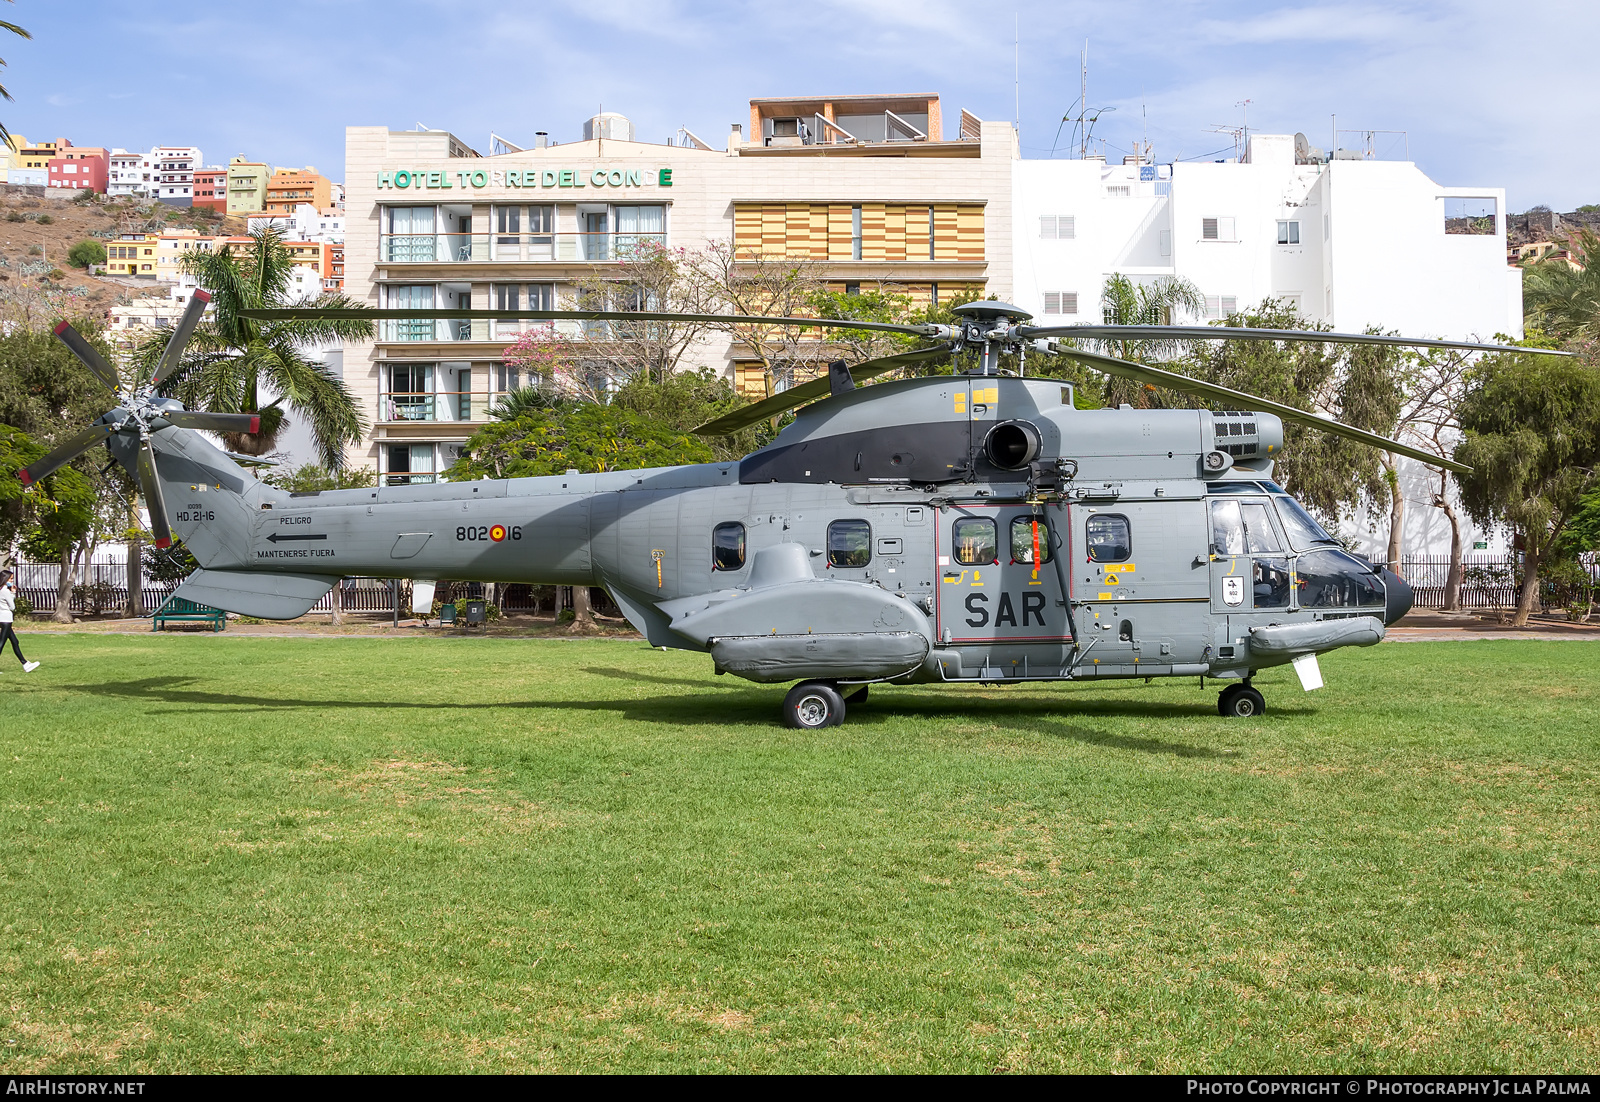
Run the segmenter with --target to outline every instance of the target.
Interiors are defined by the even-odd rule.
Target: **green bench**
[[[164,624],[170,622],[196,622],[209,623],[215,633],[225,629],[226,621],[226,614],[223,610],[184,599],[174,597],[167,600],[153,615],[153,631],[160,631]]]

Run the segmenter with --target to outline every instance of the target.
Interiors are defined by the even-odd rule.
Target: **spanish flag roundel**
[[[492,526],[489,533],[491,540],[498,543],[502,541],[506,538],[507,532],[506,528],[502,525],[497,524]]]

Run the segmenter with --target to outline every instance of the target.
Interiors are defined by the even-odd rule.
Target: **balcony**
[[[467,391],[415,392],[391,392],[379,394],[376,421],[383,424],[405,424],[426,423],[443,424],[481,422],[487,420],[487,410],[506,396],[507,392],[486,387]]]
[[[386,234],[379,237],[380,263],[587,262],[610,262],[626,260],[644,246],[666,246],[666,233],[608,233],[486,234],[447,233],[443,234]]]

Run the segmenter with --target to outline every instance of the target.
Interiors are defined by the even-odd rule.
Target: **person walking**
[[[3,652],[6,641],[9,640],[16,657],[21,661],[25,672],[31,672],[41,664],[36,661],[29,662],[23,655],[14,626],[15,588],[12,571],[0,571],[0,652]]]

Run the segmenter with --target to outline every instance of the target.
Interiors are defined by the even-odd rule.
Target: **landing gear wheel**
[[[783,718],[786,726],[801,729],[816,729],[840,725],[844,722],[846,711],[845,701],[834,686],[826,682],[812,681],[795,686],[786,696],[783,707]]]
[[[1264,714],[1266,710],[1264,699],[1261,693],[1249,685],[1233,685],[1219,695],[1218,711],[1223,716],[1237,718],[1249,718]]]
[[[869,687],[864,685],[843,698],[847,705],[852,705],[864,703],[867,701],[869,693]]]

